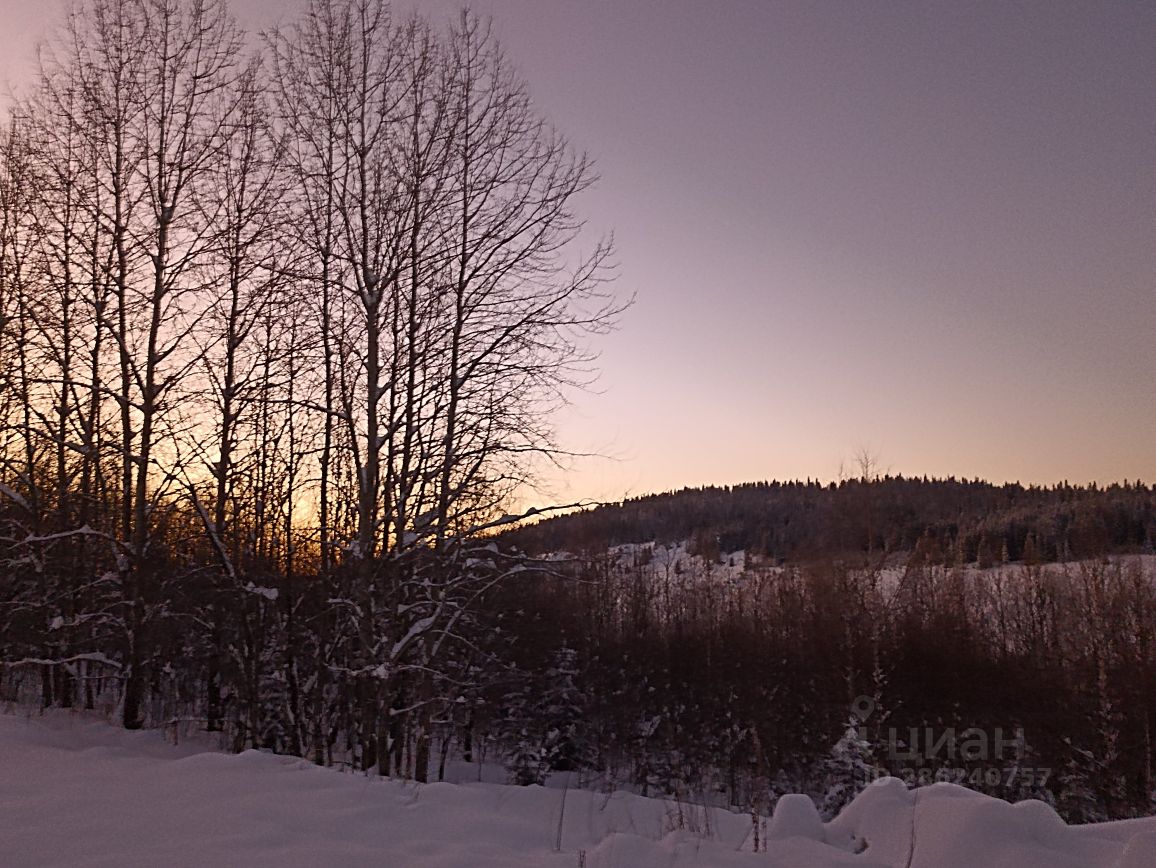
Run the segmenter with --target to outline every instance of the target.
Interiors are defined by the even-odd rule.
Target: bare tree
[[[58,105],[77,87],[76,110],[67,113],[76,137],[91,144],[78,149],[85,158],[87,207],[100,226],[105,250],[103,279],[94,275],[93,307],[116,352],[117,384],[108,390],[119,410],[119,523],[116,529],[126,642],[126,681],[123,713],[126,726],[140,726],[147,631],[148,563],[156,513],[173,474],[161,466],[175,451],[158,452],[158,441],[177,432],[175,389],[192,369],[198,354],[190,336],[204,312],[201,270],[209,236],[201,214],[191,206],[193,189],[203,183],[219,154],[225,126],[234,109],[233,86],[240,36],[220,3],[197,0],[181,4],[167,0],[93,0],[71,14],[43,76]],[[101,239],[94,239],[90,262],[100,262]]]
[[[551,454],[555,446],[542,419],[586,369],[583,336],[607,328],[619,309],[603,291],[610,245],[599,241],[585,258],[571,252],[583,229],[572,210],[574,198],[594,181],[590,165],[541,119],[486,28],[471,15],[442,36],[418,19],[395,22],[383,2],[318,0],[295,27],[271,36],[281,120],[290,136],[302,231],[314,253],[313,278],[320,283],[325,432],[320,471],[323,563],[330,563],[332,469],[347,465],[355,483],[356,521],[339,587],[350,632],[349,660],[333,668],[363,697],[363,762],[372,754],[386,770],[384,744],[400,737],[372,730],[387,703],[394,717],[412,714],[422,730],[436,693],[427,673],[466,623],[465,612],[495,576],[463,569],[462,540],[500,514],[504,502],[524,479],[531,457]],[[417,734],[417,775],[425,774],[426,734]]]
[[[418,16],[396,19],[385,0],[317,0],[298,23],[267,38],[272,75],[242,56],[243,40],[219,0],[82,0],[42,58],[41,81],[4,146],[0,190],[0,357],[9,362],[1,394],[6,550],[36,566],[22,571],[14,611],[28,623],[26,656],[50,667],[45,697],[115,675],[126,727],[191,710],[241,744],[281,746],[326,761],[342,750],[358,765],[426,777],[436,712],[471,683],[470,666],[482,656],[475,619],[495,588],[525,565],[490,548],[484,534],[511,522],[510,499],[542,460],[560,455],[546,417],[590,371],[586,337],[609,328],[619,308],[606,291],[610,243],[587,238],[573,202],[594,181],[590,163],[542,119],[484,23],[469,15],[442,31]],[[78,657],[106,668],[98,678],[55,663]],[[155,665],[180,656],[181,668]]]

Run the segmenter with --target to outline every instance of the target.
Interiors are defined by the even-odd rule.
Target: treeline
[[[1150,559],[1126,558],[1057,565],[1009,565],[988,570],[940,566],[916,556],[901,571],[851,567],[835,559],[790,568],[755,567],[727,580],[689,556],[679,571],[645,558],[606,557],[574,568],[572,578],[527,581],[519,591],[519,639],[510,652],[525,681],[517,691],[491,694],[490,727],[516,749],[510,767],[529,780],[551,768],[571,768],[578,756],[588,774],[685,800],[718,799],[738,810],[765,810],[782,792],[808,792],[830,817],[874,776],[891,773],[915,785],[948,780],[1010,800],[1044,798],[1072,823],[1146,815],[1156,810],[1152,741],[1156,695],[1156,583]],[[537,714],[524,715],[528,695]]]
[[[589,371],[588,337],[611,327],[619,306],[607,290],[609,244],[585,234],[574,201],[594,180],[589,161],[544,119],[484,22],[467,12],[443,28],[418,16],[398,17],[383,0],[315,0],[298,20],[255,41],[239,31],[221,0],[80,0],[42,52],[38,79],[11,111],[0,136],[0,677],[5,697],[36,695],[44,704],[114,705],[127,728],[189,718],[239,747],[256,745],[424,779],[434,726],[471,687],[490,652],[478,620],[494,587],[523,565],[478,538],[503,512],[510,495],[554,449],[549,412]]]
[[[1064,561],[1108,554],[1156,551],[1156,490],[1140,482],[1097,486],[1025,486],[1015,483],[995,485],[983,481],[873,476],[826,484],[815,482],[768,482],[685,490],[641,497],[560,516],[517,530],[511,538],[530,551],[593,551],[628,543],[693,541],[695,550],[712,557],[740,550],[782,562],[798,562],[815,558],[901,555],[919,549],[935,563],[978,563],[984,567],[1008,561]]]

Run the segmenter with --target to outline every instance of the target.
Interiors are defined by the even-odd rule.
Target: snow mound
[[[780,798],[775,807],[768,831],[768,838],[772,840],[780,840],[793,837],[798,837],[821,842],[825,840],[824,827],[814,803],[808,796],[799,794],[787,794]]]
[[[418,868],[556,866],[560,868],[680,868],[724,866],[803,868],[1156,868],[1156,818],[1070,828],[1043,802],[1010,804],[946,784],[910,792],[896,779],[877,781],[825,826],[807,797],[790,795],[780,799],[757,854],[750,816],[706,806],[633,795],[479,783],[417,785],[318,768],[300,759],[252,751],[230,756],[187,741],[174,748],[157,732],[128,732],[63,713],[33,719],[0,714],[0,859],[4,866],[344,866],[403,865]]]
[[[1095,835],[1096,826],[1068,827],[1049,805],[1032,799],[1013,805],[952,784],[937,784],[917,790],[907,790],[901,781],[891,778],[876,782],[857,797],[827,828],[827,840],[833,844],[860,841],[864,855],[891,866],[910,864],[916,868],[965,868],[982,865],[986,868],[1120,868],[1122,859],[1137,858],[1135,865],[1156,868],[1156,848],[1143,829],[1156,834],[1156,818],[1135,822],[1134,833],[1113,840]],[[1138,857],[1128,854],[1128,847],[1137,847]]]

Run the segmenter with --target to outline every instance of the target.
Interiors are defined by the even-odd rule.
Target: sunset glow
[[[891,6],[837,3],[729,4],[727,16],[702,3],[553,3],[483,0],[474,9],[494,16],[498,33],[553,121],[595,157],[602,181],[583,201],[592,230],[616,232],[621,294],[638,296],[616,335],[604,342],[598,391],[578,396],[559,424],[567,448],[609,454],[614,460],[587,460],[549,487],[561,496],[608,498],[681,486],[769,478],[835,477],[841,460],[868,444],[894,472],[1040,482],[1152,478],[1156,469],[1156,401],[1151,400],[1156,361],[1156,211],[1153,207],[1154,9],[1139,3]],[[17,89],[30,67],[31,40],[47,27],[53,4],[9,0],[0,54]],[[257,30],[304,5],[246,0],[232,5],[243,26]],[[415,4],[433,18],[453,14],[453,2]]]

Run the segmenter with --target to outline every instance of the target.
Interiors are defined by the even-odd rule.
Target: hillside
[[[505,542],[546,557],[556,574],[529,578],[511,592],[503,611],[518,616],[507,629],[517,640],[511,653],[520,672],[547,673],[563,651],[574,656],[575,682],[582,687],[575,730],[597,755],[614,757],[622,775],[655,787],[720,787],[738,804],[750,804],[764,792],[807,792],[819,805],[840,795],[829,773],[848,715],[861,700],[879,709],[860,752],[863,763],[910,781],[956,780],[1008,801],[1043,798],[1071,823],[1149,815],[1156,804],[1151,733],[1156,692],[1156,579],[1154,491],[1145,485],[1027,487],[970,481],[884,478],[870,482],[757,484],[663,493],[562,516],[504,535]],[[938,749],[946,732],[1018,733],[1015,749],[976,760]],[[530,694],[548,695],[552,679],[538,675]],[[1021,765],[1041,772],[1033,782],[1014,773]]]
[[[726,487],[693,488],[644,496],[555,517],[510,533],[507,538],[532,552],[567,551],[592,552],[627,543],[691,541],[696,552],[717,555],[741,550],[781,562],[832,556],[910,552],[921,546],[932,562],[993,564],[1009,560],[1063,561],[1116,553],[1151,552],[1156,544],[1156,489],[1138,482],[1103,487],[1062,485],[1029,488],[1016,483],[997,485],[977,480],[910,478],[886,476],[871,481],[851,480],[826,485],[816,482],[762,482]]]

